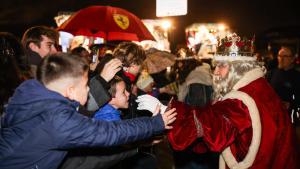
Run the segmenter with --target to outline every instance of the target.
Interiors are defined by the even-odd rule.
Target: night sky
[[[201,23],[206,22],[222,22],[227,24],[236,32],[243,35],[250,36],[254,34],[260,34],[265,31],[276,28],[294,27],[299,28],[300,26],[300,15],[297,15],[300,6],[296,5],[296,1],[290,1],[286,0],[282,1],[272,1],[254,0],[250,1],[242,0],[188,0],[188,14],[185,16],[169,17],[172,21],[174,25],[170,35],[173,43],[184,43],[185,39],[184,28],[189,25],[197,22]],[[0,31],[6,31],[11,32],[20,37],[29,26],[42,25],[57,27],[53,18],[61,11],[76,11],[82,8],[92,5],[107,5],[119,7],[126,9],[142,19],[156,19],[156,1],[154,0],[69,0],[1,0],[0,13]]]

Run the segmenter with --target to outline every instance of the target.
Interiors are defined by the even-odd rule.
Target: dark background
[[[242,0],[188,0],[188,14],[184,16],[168,17],[173,22],[173,27],[170,33],[170,38],[173,48],[176,44],[185,43],[185,36],[184,29],[189,25],[197,22],[201,23],[206,22],[221,22],[225,23],[237,33],[246,36],[253,36],[254,34],[259,37],[274,31],[284,32],[290,36],[299,36],[300,24],[299,5],[296,5],[296,1],[291,1],[287,0],[281,1],[272,1],[254,0],[250,1]],[[1,0],[0,11],[0,31],[6,31],[11,32],[20,37],[28,27],[39,25],[44,25],[56,27],[54,17],[61,11],[68,11],[73,12],[85,7],[92,5],[109,5],[123,8],[133,13],[142,19],[156,19],[156,0]],[[267,36],[278,36],[273,34]]]

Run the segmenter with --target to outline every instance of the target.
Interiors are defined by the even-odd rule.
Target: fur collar
[[[256,68],[248,72],[234,85],[233,90],[237,90],[247,85],[253,81],[258,79],[259,78],[264,77],[265,74],[261,68]]]

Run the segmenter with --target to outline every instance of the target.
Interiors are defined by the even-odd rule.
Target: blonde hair
[[[221,100],[222,98],[223,97],[232,90],[234,86],[245,74],[246,73],[256,68],[261,68],[265,73],[266,69],[257,61],[234,61],[226,63],[229,65],[229,69],[228,73],[226,77],[222,78],[218,76],[213,75],[213,88],[214,90],[213,97],[215,101]]]

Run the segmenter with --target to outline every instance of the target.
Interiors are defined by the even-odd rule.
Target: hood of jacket
[[[209,65],[205,63],[201,64],[203,65],[197,67],[192,71],[189,74],[185,80],[185,82],[179,85],[179,91],[177,95],[179,101],[184,101],[184,99],[186,96],[189,89],[189,85],[194,84],[192,83],[197,83],[209,86],[213,85],[212,84],[212,74],[211,69]]]

